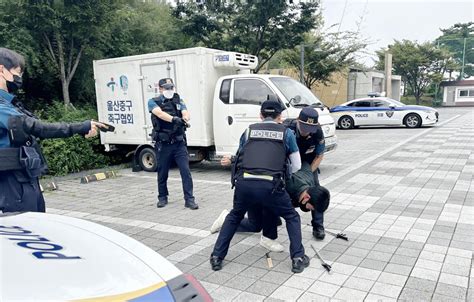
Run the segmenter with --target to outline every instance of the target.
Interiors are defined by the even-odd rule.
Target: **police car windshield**
[[[314,107],[324,106],[322,102],[305,86],[299,82],[293,79],[284,77],[274,77],[270,78],[273,83],[283,94],[293,107],[297,107],[316,106]]]

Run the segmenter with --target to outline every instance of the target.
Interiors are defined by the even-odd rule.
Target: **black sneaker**
[[[190,210],[195,210],[199,208],[198,204],[196,203],[194,202],[196,201],[186,201],[185,203],[185,207],[192,209]]]
[[[213,271],[218,271],[222,269],[223,259],[217,256],[212,256],[212,254],[210,258],[210,263]]]
[[[168,201],[166,200],[159,200],[157,204],[157,207],[160,208],[165,207],[168,203]]]
[[[323,226],[317,226],[313,228],[313,236],[318,240],[323,240],[325,237],[325,230]]]
[[[302,256],[304,257],[293,258],[292,261],[292,272],[296,273],[300,273],[303,272],[304,269],[309,266],[310,262],[310,258],[306,255]]]

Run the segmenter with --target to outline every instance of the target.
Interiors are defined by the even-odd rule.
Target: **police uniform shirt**
[[[287,152],[287,155],[294,153],[299,151],[295,136],[293,132],[293,131],[287,128],[286,131],[286,137],[285,144]],[[240,138],[238,153],[240,152],[244,145],[247,140],[247,134],[248,130],[244,132]],[[263,123],[274,123],[274,121],[268,120],[267,121],[263,121]]]
[[[11,116],[18,115],[22,114],[16,110],[12,103],[13,99],[14,99],[14,95],[10,94],[4,90],[0,89],[0,148],[7,148],[11,147],[10,140],[8,136],[8,121]]]
[[[304,137],[299,134],[299,130],[296,131],[296,138],[299,148],[302,162],[312,163],[313,160],[324,153],[325,145],[324,135],[322,130],[319,125],[317,132],[309,134],[307,137]]]
[[[164,96],[162,95],[161,94],[158,98],[158,99],[156,102],[154,99],[150,99],[148,102],[148,109],[150,113],[151,113],[154,108],[158,107],[166,100]],[[181,99],[180,98],[180,103],[177,107],[176,109],[180,111],[188,110],[183,100]],[[169,101],[171,101],[170,99]]]

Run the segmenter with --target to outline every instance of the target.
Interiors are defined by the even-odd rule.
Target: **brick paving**
[[[288,252],[271,254],[274,266],[268,269],[264,249],[258,245],[260,234],[236,234],[222,271],[212,272],[208,259],[217,234],[209,234],[210,225],[223,209],[232,207],[232,193],[229,182],[230,171],[212,163],[203,163],[192,166],[196,198],[200,206],[198,211],[184,209],[180,178],[177,169],[171,171],[169,180],[170,202],[166,208],[156,209],[156,173],[132,173],[129,168],[119,171],[120,178],[80,185],[78,178],[58,179],[59,190],[46,195],[48,212],[83,218],[102,224],[129,235],[160,253],[182,270],[194,274],[217,301],[380,301],[473,301],[473,284],[474,152],[474,112],[472,108],[441,108],[440,113],[440,126],[416,129],[394,128],[366,128],[337,132],[340,147],[332,154],[327,155],[322,164],[321,184],[329,188],[332,195],[331,204],[325,216],[326,229],[348,233],[350,241],[346,242],[328,235],[324,241],[315,241],[311,236],[310,215],[302,213],[303,242],[309,257],[315,257],[309,244],[313,244],[334,268],[330,274],[324,271],[317,258],[312,258],[310,267],[300,274],[290,273],[291,263]],[[288,247],[288,237],[284,227],[279,230],[279,241]]]

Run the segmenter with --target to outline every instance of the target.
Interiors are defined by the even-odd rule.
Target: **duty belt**
[[[20,159],[20,148],[0,148],[0,171],[22,170],[24,168],[21,166]]]

